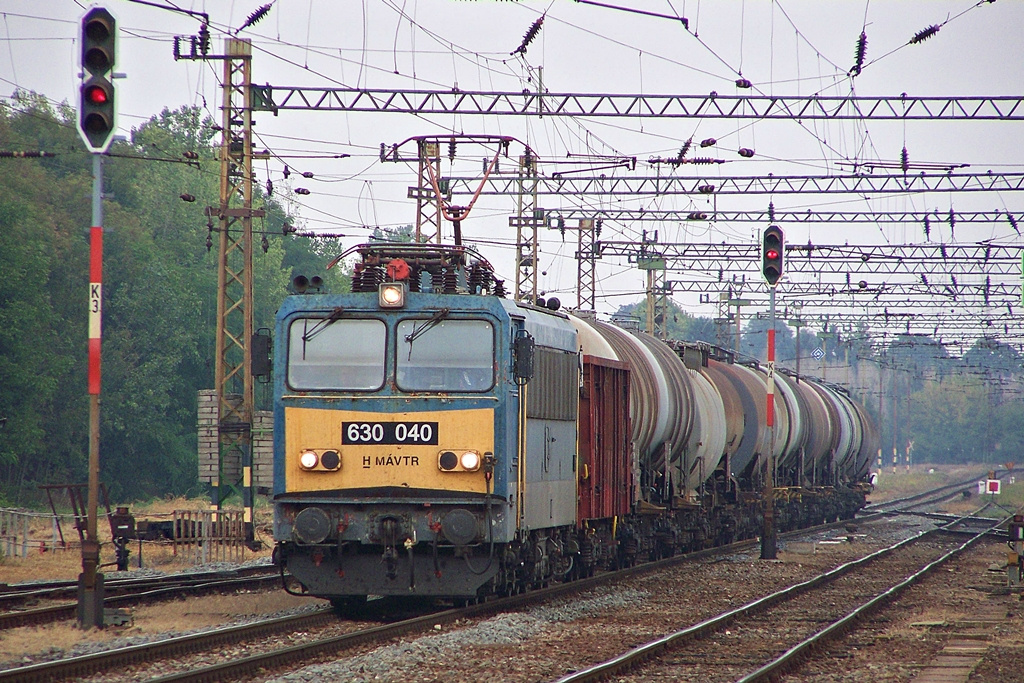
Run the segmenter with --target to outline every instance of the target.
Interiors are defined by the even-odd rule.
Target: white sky
[[[764,94],[991,96],[1020,94],[1024,83],[1024,3],[929,0],[848,1],[788,0],[621,0],[609,3],[689,18],[689,32],[678,22],[561,0],[510,2],[438,0],[277,0],[265,20],[239,34],[254,41],[253,82],[279,86],[354,86],[391,89],[534,90],[541,66],[548,91],[588,93],[741,94],[734,83],[740,73]],[[511,135],[529,144],[544,160],[565,159],[568,154],[620,154],[639,157],[635,175],[654,175],[648,157],[674,155],[687,138],[717,137],[719,146],[690,153],[727,159],[721,166],[684,166],[684,175],[734,176],[838,174],[848,171],[841,160],[898,160],[905,145],[911,160],[971,165],[966,171],[1019,173],[1023,167],[1020,123],[978,122],[795,121],[589,119],[288,112],[256,114],[257,145],[281,156],[351,154],[342,160],[289,159],[293,171],[314,171],[314,180],[291,179],[291,187],[308,187],[310,196],[291,195],[305,228],[345,232],[347,245],[362,242],[372,227],[413,223],[416,205],[405,194],[417,179],[412,165],[379,163],[378,148],[417,135],[457,132]],[[165,107],[199,104],[219,123],[221,62],[173,61],[171,36],[196,34],[200,23],[184,15],[120,0],[107,1],[121,31],[116,70],[128,75],[117,83],[120,127],[125,134]],[[68,0],[0,0],[0,93],[7,97],[18,87],[73,103],[78,83],[77,32],[86,5]],[[825,209],[895,211],[1024,211],[1021,193],[941,193],[863,198],[848,195],[720,197],[720,210],[764,209],[771,198],[777,210]],[[514,197],[484,197],[462,225],[466,241],[505,243],[484,252],[509,282],[513,281]],[[921,225],[784,225],[788,242],[898,244],[925,241]],[[661,241],[753,242],[765,226],[749,224],[606,224],[603,238],[637,240],[642,229],[658,229]],[[540,287],[575,303],[575,237],[543,233]],[[643,273],[616,259],[605,259],[599,265],[599,312],[639,299]],[[216,54],[227,29],[240,26],[260,1],[176,1],[177,6],[210,13]],[[957,242],[985,239],[1021,243],[1006,221],[989,226],[957,225]],[[622,206],[708,211],[707,198],[644,198],[622,202]],[[261,184],[270,174],[278,194],[286,190],[280,159],[254,165]],[[546,12],[545,24],[523,59],[511,56],[533,21]],[[856,80],[847,76],[862,29],[868,37],[866,67]],[[444,164],[444,173],[459,176],[479,174],[481,153],[466,163]],[[713,307],[699,304],[696,294],[679,294],[675,301],[697,315],[714,315]],[[917,45],[905,45],[919,30],[948,21],[935,36]],[[932,240],[951,241],[948,224],[933,222]],[[754,159],[740,159],[738,147],[755,148]],[[558,199],[541,200],[546,209]]]

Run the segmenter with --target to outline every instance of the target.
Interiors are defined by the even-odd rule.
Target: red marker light
[[[91,86],[85,90],[85,98],[89,103],[98,105],[101,104],[105,104],[108,100],[107,92],[101,86]]]
[[[766,257],[773,260],[778,258],[779,257],[779,253],[777,250],[771,249],[766,252]]]

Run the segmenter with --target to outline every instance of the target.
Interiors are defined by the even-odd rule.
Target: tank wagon
[[[359,246],[351,294],[322,294],[303,282],[278,310],[274,356],[274,559],[297,579],[305,592],[343,605],[373,595],[411,595],[474,599],[490,593],[506,594],[591,574],[598,568],[622,566],[756,535],[761,529],[761,489],[772,436],[766,426],[766,373],[708,345],[673,343],[559,310],[557,300],[530,304],[509,300],[487,261],[463,247],[416,244]],[[775,508],[780,531],[851,516],[864,504],[870,462],[879,445],[876,430],[862,407],[838,387],[777,373],[775,411]]]

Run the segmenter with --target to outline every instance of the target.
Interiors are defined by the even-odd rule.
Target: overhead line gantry
[[[918,97],[906,95],[873,97],[853,96],[834,96],[720,95],[714,92],[705,95],[657,94],[572,93],[493,91],[406,89],[318,88],[265,85],[254,87],[271,110],[329,111],[382,113],[545,116],[638,118],[762,119],[802,120],[876,120],[1011,121],[1024,120],[1024,96]]]

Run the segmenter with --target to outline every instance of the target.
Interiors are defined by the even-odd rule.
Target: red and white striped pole
[[[775,381],[775,300],[776,288],[774,284],[769,284],[770,297],[769,326],[767,340],[767,374],[766,425],[769,431],[769,442],[763,491],[764,513],[764,520],[761,543],[761,559],[776,559],[777,553],[776,531],[774,521],[774,479],[775,459],[774,454],[775,440],[774,417]]]
[[[90,230],[90,264],[88,332],[88,393],[92,396],[100,395],[101,377],[101,342],[102,320],[102,273],[103,229],[101,225],[93,225]]]
[[[92,226],[90,230],[90,252],[88,322],[88,390],[90,399],[89,422],[89,461],[87,515],[87,535],[82,547],[82,573],[79,578],[80,590],[80,599],[78,607],[78,621],[84,628],[104,626],[103,600],[103,575],[97,573],[100,555],[98,536],[97,514],[99,491],[99,441],[100,421],[99,417],[101,377],[102,281],[103,224],[102,195],[102,176],[103,154],[93,153],[93,168]]]

